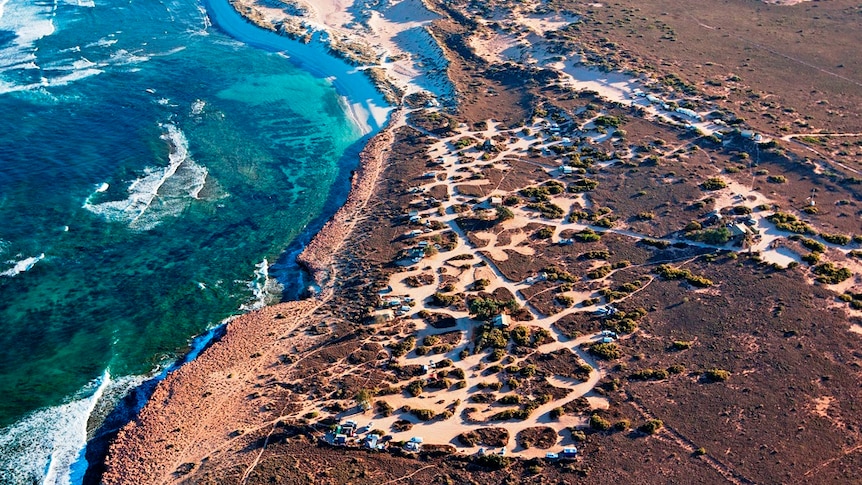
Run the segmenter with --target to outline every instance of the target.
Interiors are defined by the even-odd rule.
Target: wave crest
[[[149,230],[160,224],[165,218],[180,216],[193,201],[199,199],[200,192],[204,188],[208,174],[207,169],[199,165],[191,158],[188,148],[188,142],[183,132],[173,124],[165,124],[161,126],[165,130],[161,138],[168,142],[170,149],[168,167],[148,167],[140,177],[130,183],[126,191],[128,195],[124,200],[111,200],[93,204],[90,200],[97,196],[98,191],[93,193],[84,203],[84,208],[110,221],[126,223],[130,228],[137,230]]]

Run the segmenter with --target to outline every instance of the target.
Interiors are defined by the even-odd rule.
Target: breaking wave
[[[94,427],[92,421],[100,419],[98,414],[104,412],[107,402],[113,402],[143,381],[142,377],[129,377],[113,380],[107,369],[100,377],[92,381],[64,404],[36,411],[12,425],[0,430],[0,452],[5,457],[0,464],[0,483],[41,483],[45,485],[65,485],[81,482],[87,465],[83,455],[90,431]]]
[[[208,173],[207,169],[199,165],[191,158],[188,148],[188,142],[183,132],[173,124],[161,125],[165,131],[161,138],[169,143],[170,149],[168,167],[148,167],[140,177],[130,183],[126,190],[127,198],[120,200],[111,200],[93,204],[91,200],[95,198],[104,184],[85,201],[84,208],[110,221],[126,223],[132,229],[145,231],[154,228],[169,217],[179,217],[193,201],[198,199],[201,191],[205,185]]]
[[[8,261],[13,264],[13,266],[0,274],[0,276],[13,277],[30,270],[35,264],[45,258],[45,254],[41,253],[40,255],[19,260],[20,261]],[[0,249],[2,249],[2,244],[0,244]]]

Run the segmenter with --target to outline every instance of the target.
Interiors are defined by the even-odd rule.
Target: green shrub
[[[684,279],[689,283],[694,286],[702,288],[712,286],[713,282],[705,277],[694,275],[687,269],[675,268],[666,264],[662,264],[656,268],[655,273],[667,280],[673,280]]]
[[[568,186],[567,191],[573,193],[581,193],[590,191],[595,189],[598,185],[598,181],[592,179],[586,178],[582,178],[582,179],[575,181]]]
[[[591,279],[600,279],[606,277],[612,270],[610,265],[604,265],[587,272],[587,277]]]
[[[842,268],[836,267],[832,262],[826,262],[813,267],[812,270],[817,276],[816,281],[826,284],[837,284],[851,277],[852,276],[852,272],[846,268]]]
[[[512,210],[507,207],[503,206],[499,206],[496,208],[497,216],[497,221],[501,222],[504,221],[514,219],[515,216]]]
[[[418,396],[423,392],[424,382],[421,380],[416,380],[408,384],[407,389],[410,394],[414,397]]]
[[[613,360],[618,359],[621,355],[621,351],[617,344],[613,343],[606,343],[594,342],[589,348],[590,353],[604,360]]]
[[[556,407],[549,412],[549,417],[554,420],[558,420],[564,413],[564,409],[561,407]]]
[[[578,259],[595,260],[607,260],[610,256],[610,252],[606,250],[592,250],[581,254]]]
[[[432,305],[440,307],[446,307],[450,306],[455,303],[459,299],[457,295],[449,295],[439,292],[437,292],[432,295],[432,299],[431,301]]]
[[[700,230],[690,231],[685,234],[685,238],[692,240],[714,245],[722,245],[726,243],[730,240],[731,234],[730,230],[726,227],[722,226],[722,227]]]
[[[580,242],[586,243],[589,242],[596,242],[601,239],[601,235],[590,229],[587,228],[573,235],[574,239]]]
[[[729,371],[721,369],[716,368],[712,368],[704,371],[703,377],[709,382],[722,382],[728,380],[731,374]]]
[[[830,243],[838,245],[845,245],[849,244],[851,240],[850,236],[845,235],[841,234],[831,234],[821,233],[820,236],[821,238]]]
[[[769,175],[766,179],[768,183],[781,184],[786,183],[787,181],[786,177],[782,175]]]
[[[820,257],[820,253],[814,252],[801,256],[802,260],[812,266],[818,263]]]
[[[656,217],[655,213],[646,211],[638,213],[637,218],[644,221],[648,220],[652,220]]]
[[[589,424],[591,428],[600,431],[604,431],[610,429],[611,425],[610,421],[602,417],[597,414],[594,414],[590,416]]]
[[[538,230],[535,234],[536,238],[541,239],[548,239],[552,237],[554,233],[554,229],[546,226]]]
[[[650,380],[662,380],[667,379],[668,375],[667,371],[661,370],[648,369],[644,369],[633,373],[629,375],[629,380],[641,380],[645,381]]]
[[[410,414],[414,415],[418,419],[421,421],[428,421],[432,420],[435,416],[435,412],[431,410],[427,409],[411,409]]]
[[[494,453],[488,453],[475,458],[475,464],[484,468],[492,470],[498,470],[506,468],[510,466],[511,460],[509,457],[504,456]]]
[[[677,340],[671,344],[671,349],[673,350],[680,351],[688,349],[693,345],[693,342],[689,341],[685,341]]]
[[[410,336],[406,338],[400,342],[396,344],[390,344],[391,352],[394,357],[400,357],[406,354],[414,348],[416,341],[415,337]]]
[[[487,288],[490,284],[490,280],[486,279],[479,279],[473,282],[473,289],[476,291],[481,291]]]
[[[816,232],[807,224],[791,214],[779,212],[776,212],[766,218],[771,222],[775,224],[778,229],[785,231],[803,234],[816,234]]]
[[[640,239],[640,243],[649,246],[655,247],[658,249],[664,249],[668,248],[671,244],[670,242],[666,241],[647,239]]]
[[[663,426],[663,422],[657,418],[649,420],[638,428],[642,432],[652,435],[659,431]]]
[[[799,240],[801,244],[812,252],[821,253],[825,252],[826,246],[812,239],[806,238],[802,238]],[[798,237],[797,235],[792,237]]]
[[[727,187],[727,185],[725,181],[718,177],[712,177],[703,182],[701,185],[702,189],[710,191],[717,190]]]

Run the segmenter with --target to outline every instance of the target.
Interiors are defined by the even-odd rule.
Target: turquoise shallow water
[[[122,390],[169,362],[186,349],[190,338],[248,307],[279,296],[280,288],[270,282],[264,292],[265,272],[312,220],[331,210],[345,189],[345,179],[363,134],[345,114],[345,104],[329,82],[297,68],[284,56],[238,42],[211,26],[201,5],[193,1],[93,3],[49,3],[20,0],[0,2],[0,294],[0,483],[68,482],[69,451],[79,445],[95,403],[93,391],[121,394]],[[281,279],[290,283],[292,269],[281,268]]]

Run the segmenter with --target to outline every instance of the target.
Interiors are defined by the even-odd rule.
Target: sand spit
[[[345,203],[328,221],[298,257],[297,261],[310,272],[316,284],[324,289],[330,286],[334,278],[333,256],[342,245],[357,221],[357,215],[365,206],[372,195],[383,166],[385,149],[392,143],[393,138],[392,129],[400,123],[402,111],[398,110],[393,113],[387,126],[370,140],[360,154],[360,164],[352,175],[351,190]]]
[[[107,458],[103,484],[145,483],[150,484],[171,482],[176,479],[173,472],[191,458],[202,459],[219,447],[230,443],[230,436],[240,436],[244,430],[264,425],[266,414],[257,411],[261,403],[248,399],[249,383],[279,356],[299,344],[297,337],[286,338],[288,334],[304,322],[321,303],[316,300],[305,300],[274,305],[239,317],[228,325],[224,336],[197,359],[179,368],[158,385],[152,397],[135,421],[129,423],[120,431]]]

